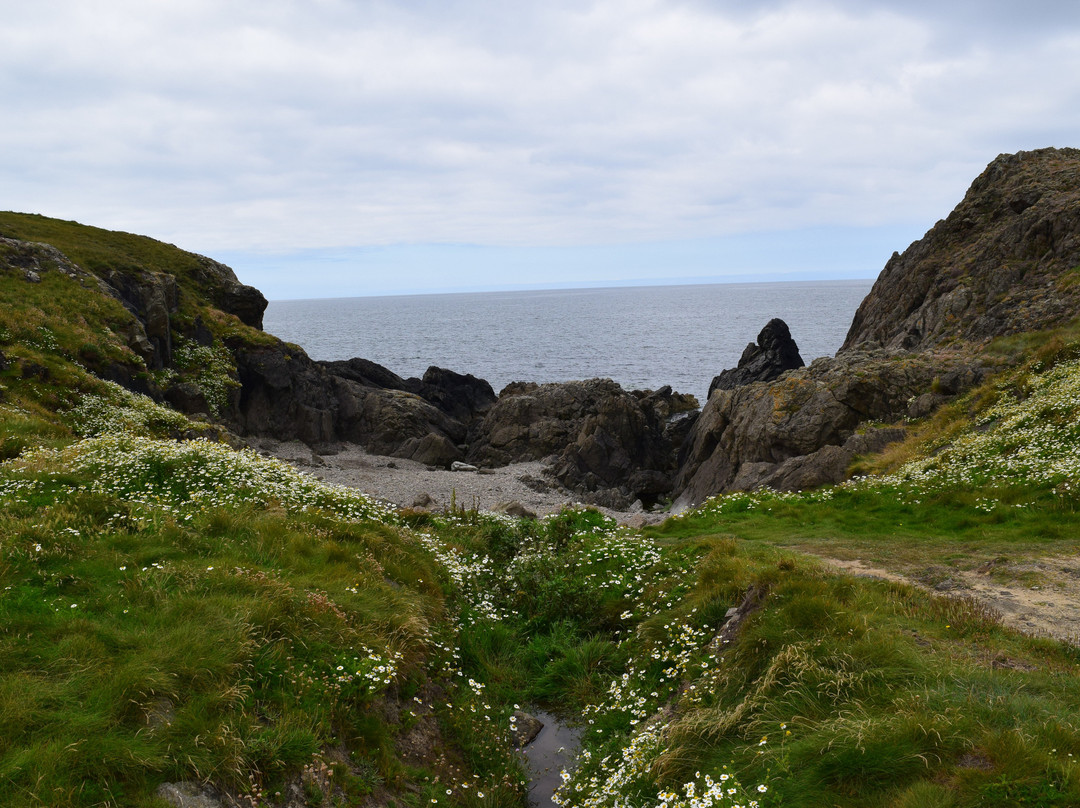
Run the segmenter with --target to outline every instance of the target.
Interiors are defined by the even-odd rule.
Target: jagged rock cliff
[[[851,458],[903,433],[881,433],[872,439],[852,440],[861,422],[927,416],[938,404],[980,382],[988,371],[979,356],[979,348],[994,337],[1046,328],[1075,317],[1080,311],[1080,149],[1045,149],[997,157],[982,173],[953,212],[900,255],[893,255],[857,312],[844,344],[834,359],[821,359],[774,382],[757,382],[712,393],[680,454],[680,468],[673,492],[680,508],[699,503],[712,494],[767,485],[779,488],[802,488],[842,479]]]
[[[997,157],[981,174],[952,213],[901,254],[894,254],[856,313],[842,350],[869,346],[900,350],[924,350],[947,344],[981,342],[997,336],[1041,329],[1075,316],[1080,309],[1080,152],[1079,149],[1043,149]]]

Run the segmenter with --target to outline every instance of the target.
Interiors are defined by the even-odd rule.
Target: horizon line
[[[609,280],[523,284],[484,285],[465,287],[443,287],[414,291],[395,291],[296,298],[268,298],[268,303],[278,303],[385,297],[438,296],[508,292],[597,290],[645,287],[653,287],[734,285],[811,284],[876,281],[879,271],[872,275],[823,278],[801,278],[781,277],[790,273],[772,273],[770,277],[763,278],[749,275],[692,277]]]

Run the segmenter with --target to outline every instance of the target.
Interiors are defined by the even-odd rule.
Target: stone
[[[527,508],[518,501],[512,501],[495,504],[493,510],[515,518],[537,520],[537,514]]]
[[[973,359],[953,352],[919,354],[848,351],[787,373],[784,377],[772,382],[758,382],[728,390],[718,390],[707,403],[680,451],[680,468],[673,485],[676,510],[695,505],[714,494],[734,490],[749,490],[763,485],[782,486],[786,490],[801,490],[826,482],[839,482],[854,455],[876,451],[862,444],[844,449],[845,458],[833,449],[821,455],[814,454],[826,446],[841,447],[856,434],[861,423],[874,420],[887,421],[904,416],[910,399],[929,389],[936,378],[945,372],[969,366]]]
[[[24,271],[24,279],[31,283],[36,284],[41,282],[41,278],[38,272],[28,269]]]
[[[421,380],[409,380],[410,389],[451,417],[467,423],[488,412],[498,399],[489,383],[470,374],[461,374],[447,369],[431,366],[427,370]]]
[[[450,470],[456,472],[474,472],[478,471],[478,467],[461,461],[454,461],[450,466]]]
[[[519,749],[529,744],[538,736],[544,725],[539,719],[523,711],[517,710],[512,715],[510,722],[510,730],[511,740],[514,746]]]
[[[708,394],[710,398],[715,390],[722,389],[727,390],[757,381],[772,381],[786,371],[803,367],[804,363],[787,325],[782,319],[774,318],[768,322],[758,335],[757,342],[748,344],[741,357],[736,368],[725,370],[711,382]]]
[[[433,497],[428,492],[423,492],[418,494],[411,504],[411,508],[422,509],[429,509],[433,507],[437,504]]]
[[[163,783],[155,790],[155,795],[176,808],[226,808],[221,793],[214,787],[190,781],[181,781],[173,783]]]
[[[203,392],[199,385],[193,382],[179,382],[168,387],[164,392],[165,400],[176,409],[187,414],[210,414],[210,409]]]
[[[179,287],[175,277],[170,274],[145,270],[114,270],[103,272],[102,279],[110,293],[134,316],[141,328],[141,333],[136,330],[129,338],[129,344],[144,358],[151,369],[160,369],[172,364],[172,338],[171,317],[179,308]]]
[[[459,462],[463,454],[459,448],[444,435],[432,432],[419,438],[413,437],[406,440],[394,454],[397,458],[410,459],[425,465],[445,469],[450,467],[454,462]]]
[[[540,385],[517,383],[506,386],[493,406],[472,431],[467,460],[478,465],[497,466],[555,456],[551,473],[564,487],[591,503],[622,509],[638,498],[649,503],[669,493],[675,469],[677,440],[681,441],[688,414],[696,413],[696,399],[675,393],[668,386],[657,391],[627,391],[608,378]],[[670,429],[673,422],[681,425],[675,430]]]
[[[263,314],[268,304],[261,292],[253,287],[240,283],[234,271],[229,267],[205,256],[194,255],[197,265],[196,279],[211,301],[221,310],[235,316],[248,326],[261,330],[263,325]]]

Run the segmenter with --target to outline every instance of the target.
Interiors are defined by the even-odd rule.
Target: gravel
[[[547,471],[549,467],[544,461],[518,463],[499,468],[474,471],[451,471],[423,465],[414,461],[370,454],[353,444],[343,444],[333,453],[318,454],[305,444],[298,442],[283,442],[262,439],[251,442],[252,448],[266,455],[278,457],[327,482],[352,487],[381,500],[403,507],[415,507],[438,511],[448,509],[451,505],[488,511],[505,511],[513,503],[538,516],[557,512],[566,505],[581,504],[578,496],[562,487]],[[624,512],[600,508],[621,523],[637,527],[661,522],[667,514],[645,513],[639,510]]]

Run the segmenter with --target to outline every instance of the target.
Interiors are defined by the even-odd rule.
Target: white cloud
[[[1077,130],[1080,61],[1075,14],[1064,13],[1053,26],[1039,4],[1022,25],[1006,5],[780,2],[738,14],[731,3],[594,0],[588,3],[266,1],[40,2],[8,3],[0,36],[0,97],[10,124],[0,130],[2,205],[144,232],[209,251],[405,243],[564,244],[693,238],[839,224],[875,226],[944,216],[982,166],[999,152],[1046,145]],[[1011,46],[1005,35],[1012,26],[1023,32]]]

